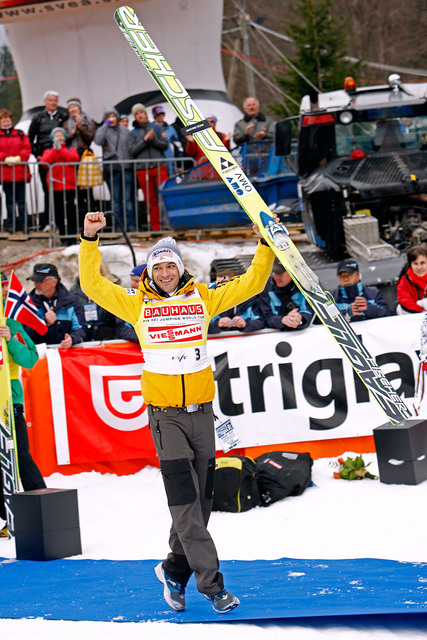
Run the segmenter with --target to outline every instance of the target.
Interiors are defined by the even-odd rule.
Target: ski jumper
[[[208,360],[206,346],[208,325],[211,318],[261,292],[264,288],[272,269],[274,254],[269,247],[259,243],[251,265],[246,273],[211,290],[207,284],[196,284],[188,271],[181,277],[177,291],[170,296],[158,292],[145,269],[138,289],[125,289],[101,276],[99,268],[101,261],[97,238],[85,238],[83,235],[79,255],[79,269],[81,286],[90,298],[115,315],[132,324],[138,336],[145,362],[141,382],[142,395],[148,406],[149,425],[159,459],[172,521],[169,542],[171,551],[163,564],[164,571],[184,586],[194,571],[199,592],[209,595],[219,594],[224,587],[215,545],[206,527],[211,513],[215,463],[215,442],[212,405],[215,390],[213,373]]]

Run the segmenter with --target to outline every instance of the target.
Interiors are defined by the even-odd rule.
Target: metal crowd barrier
[[[143,190],[138,181],[137,171],[142,168],[151,170],[150,173],[160,185],[162,179],[181,174],[185,163],[186,167],[195,165],[194,159],[186,157],[143,160],[107,161],[97,158],[91,162],[84,163],[85,166],[94,166],[102,171],[102,184],[87,187],[77,185],[71,190],[58,189],[58,176],[61,183],[71,168],[78,178],[80,162],[48,164],[34,161],[15,163],[11,165],[0,161],[0,196],[1,200],[0,219],[0,233],[2,237],[23,233],[35,237],[48,237],[50,246],[74,243],[81,231],[84,215],[90,210],[113,211],[116,215],[108,216],[106,231],[115,234],[124,231],[128,233],[137,233],[152,232],[151,216],[153,208],[158,204],[160,211],[161,231],[169,229],[161,199],[157,190],[156,197],[157,203],[145,199]],[[31,177],[20,182],[15,179],[17,167],[29,167]],[[20,207],[24,209],[23,225],[17,215]],[[148,182],[150,177],[145,172],[145,191],[149,195]],[[7,217],[8,207],[14,218],[8,222]],[[4,167],[8,168],[6,181]],[[129,220],[134,213],[134,222]],[[22,199],[22,188],[25,194]],[[43,176],[47,176],[43,184]]]

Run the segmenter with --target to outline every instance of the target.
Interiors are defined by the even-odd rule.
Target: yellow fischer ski
[[[13,513],[11,509],[11,495],[19,490],[19,476],[17,456],[17,449],[14,422],[14,416],[8,358],[7,343],[4,337],[1,338],[2,360],[0,364],[0,455],[1,459],[0,470],[2,474],[3,484],[3,490],[7,521],[8,532],[13,535],[14,529],[14,520]],[[0,289],[0,324],[5,324],[3,307],[2,293]]]
[[[285,226],[276,223],[267,206],[249,179],[208,123],[151,38],[131,7],[123,6],[115,10],[115,19],[124,36],[186,128],[186,133],[192,135],[199,146],[253,223],[257,223],[261,234],[284,266],[321,321],[329,330],[361,379],[380,405],[391,423],[397,424],[412,416],[409,410],[357,336],[352,328],[340,313],[331,294],[323,289],[315,273],[311,270],[290,238]]]

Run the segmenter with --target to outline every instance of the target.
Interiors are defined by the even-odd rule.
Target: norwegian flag
[[[14,273],[12,273],[10,280],[8,295],[6,301],[4,316],[8,318],[14,319],[30,327],[42,335],[46,333],[48,329],[44,320],[38,314],[37,308]]]

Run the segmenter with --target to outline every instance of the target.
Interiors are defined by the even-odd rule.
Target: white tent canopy
[[[6,32],[19,77],[23,102],[24,120],[28,119],[32,109],[42,106],[44,91],[51,89],[58,90],[62,106],[69,97],[79,97],[87,114],[99,121],[105,106],[115,105],[128,114],[133,102],[143,102],[148,106],[164,103],[154,83],[133,53],[114,22],[113,13],[120,3],[112,1],[105,4],[100,0],[78,0],[74,2],[47,2],[22,5],[0,11],[2,21],[6,22]],[[139,0],[132,5],[140,19],[203,112],[213,112],[218,118],[218,129],[229,132],[240,115],[239,110],[227,101],[221,61],[221,36],[223,3],[204,0]],[[166,106],[166,120],[172,122],[176,116]]]

